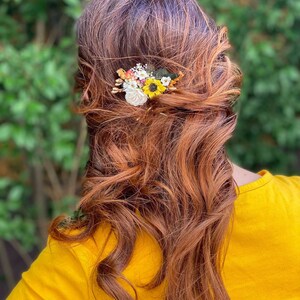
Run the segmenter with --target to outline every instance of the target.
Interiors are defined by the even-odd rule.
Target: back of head
[[[220,275],[221,261],[220,251],[232,212],[234,200],[236,196],[231,166],[228,160],[224,146],[233,133],[236,123],[236,116],[231,107],[240,92],[241,73],[224,53],[230,48],[225,27],[219,27],[204,13],[195,0],[94,0],[89,3],[77,24],[77,31],[79,51],[79,71],[77,77],[77,85],[82,91],[81,112],[85,115],[88,125],[90,153],[84,184],[84,194],[79,206],[87,217],[72,226],[83,227],[82,233],[74,238],[79,240],[90,236],[102,222],[110,223],[118,239],[118,246],[104,261],[99,262],[97,278],[98,285],[116,299],[132,299],[118,284],[116,279],[129,262],[139,230],[145,230],[154,236],[161,247],[164,260],[160,270],[147,287],[152,289],[166,279],[167,284],[166,299],[229,299]],[[183,72],[184,76],[177,86],[177,90],[157,96],[141,106],[133,106],[126,102],[123,94],[111,94],[118,68],[130,69],[138,63],[153,65],[156,69],[163,67],[174,73]],[[57,228],[61,218],[52,223],[52,236],[61,239],[75,239],[61,234]]]

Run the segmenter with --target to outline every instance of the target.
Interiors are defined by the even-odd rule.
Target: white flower
[[[166,87],[169,86],[170,83],[172,79],[170,78],[172,77],[162,77],[161,82],[163,85],[164,86]]]
[[[139,78],[137,79],[143,80],[149,77],[149,75],[147,71],[143,69],[139,69],[141,70],[137,70],[135,73],[135,76]]]
[[[130,88],[129,87],[126,91],[126,93],[125,98],[128,103],[134,106],[137,106],[142,105],[147,102],[148,98],[146,94],[140,89]]]
[[[134,80],[126,80],[123,84],[123,88],[126,93],[127,89],[136,89],[138,86],[137,82]]]

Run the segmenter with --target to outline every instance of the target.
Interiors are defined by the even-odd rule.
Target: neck
[[[236,182],[238,186],[241,186],[252,182],[255,181],[261,177],[259,174],[252,172],[241,167],[233,163],[232,162],[233,172],[233,177]]]

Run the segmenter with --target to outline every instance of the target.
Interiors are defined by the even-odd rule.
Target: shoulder
[[[105,258],[113,250],[116,245],[117,241],[116,237],[109,224],[103,223],[98,226],[94,234],[90,236],[83,240],[76,242],[69,242],[59,241],[49,236],[48,239],[46,248],[44,250],[51,258],[60,261],[64,261],[64,264],[68,264],[68,266],[72,268],[78,266],[81,270],[82,276],[84,275],[88,280],[98,262]],[[69,234],[74,236],[81,232],[78,230],[70,230]]]
[[[22,278],[13,290],[7,299],[9,300],[54,299],[92,299],[92,275],[98,259],[98,253],[97,249],[103,245],[107,231],[105,227],[101,227],[102,233],[97,242],[90,238],[82,242],[66,242],[58,241],[49,236],[45,248],[43,249],[27,271],[22,274]],[[76,234],[76,230],[69,233]]]
[[[300,176],[292,176],[278,175],[274,175],[274,184],[279,188],[287,192],[296,193],[299,197],[300,193]]]
[[[20,281],[8,297],[7,300],[38,299],[68,299],[68,297],[75,299],[84,299],[84,294],[88,292],[86,273],[83,267],[85,265],[86,257],[85,253],[75,245],[68,244],[57,241],[49,237],[45,248],[41,251],[39,255],[27,271],[23,273]]]
[[[274,175],[273,178],[273,188],[274,194],[279,201],[283,201],[292,205],[298,206],[300,211],[300,176],[292,176],[278,175]]]
[[[264,169],[261,173],[262,177],[255,182],[241,188],[243,192],[236,201],[232,225],[228,231],[228,245],[224,267],[224,279],[230,296],[239,298],[246,286],[239,283],[244,282],[254,295],[267,295],[274,299],[279,299],[282,292],[282,299],[290,299],[294,292],[293,287],[299,286],[300,257],[299,253],[300,249],[300,176],[273,175]],[[280,289],[271,289],[279,285]],[[257,276],[257,274],[265,274],[265,276]],[[283,272],[287,267],[289,271]]]
[[[296,199],[300,197],[300,176],[273,175],[270,171],[264,169],[257,173],[260,177],[253,181],[237,188],[238,195],[243,194],[241,198],[246,198],[249,200],[255,198],[255,199],[264,198],[260,200],[268,201],[271,199],[281,201],[285,199]],[[260,202],[251,202],[253,204]]]
[[[255,235],[259,236],[266,233],[268,239],[272,237],[276,239],[280,236],[284,236],[286,238],[290,238],[289,242],[293,243],[295,235],[299,235],[298,242],[300,246],[300,176],[273,175],[268,170],[263,170],[258,173],[262,176],[257,181],[241,187],[241,191],[235,203],[235,211],[234,215],[236,223],[236,230],[243,231],[245,235],[248,232],[255,232]]]
[[[86,261],[94,261],[95,259],[100,260],[107,256],[114,248],[117,242],[117,238],[112,229],[110,224],[103,222],[99,226],[98,224],[96,231],[85,239],[75,242],[71,242],[59,241],[55,239],[50,236],[48,238],[47,245],[44,251],[48,252],[52,256],[67,256],[72,257],[77,260],[80,264],[86,265]],[[70,236],[74,236],[78,235],[82,231],[73,229],[63,233]]]

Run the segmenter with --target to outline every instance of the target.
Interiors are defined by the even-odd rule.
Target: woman
[[[88,126],[90,153],[79,210],[76,218],[59,217],[52,222],[47,246],[7,299],[129,299],[186,299],[300,299],[300,177],[275,176],[264,169],[256,174],[236,166],[229,161],[224,146],[233,134],[237,119],[232,107],[240,93],[241,73],[225,54],[230,47],[224,27],[220,28],[204,13],[195,0],[95,0],[90,2],[78,22],[77,29],[79,52],[79,70],[76,83],[82,91],[81,111],[86,118]]]

